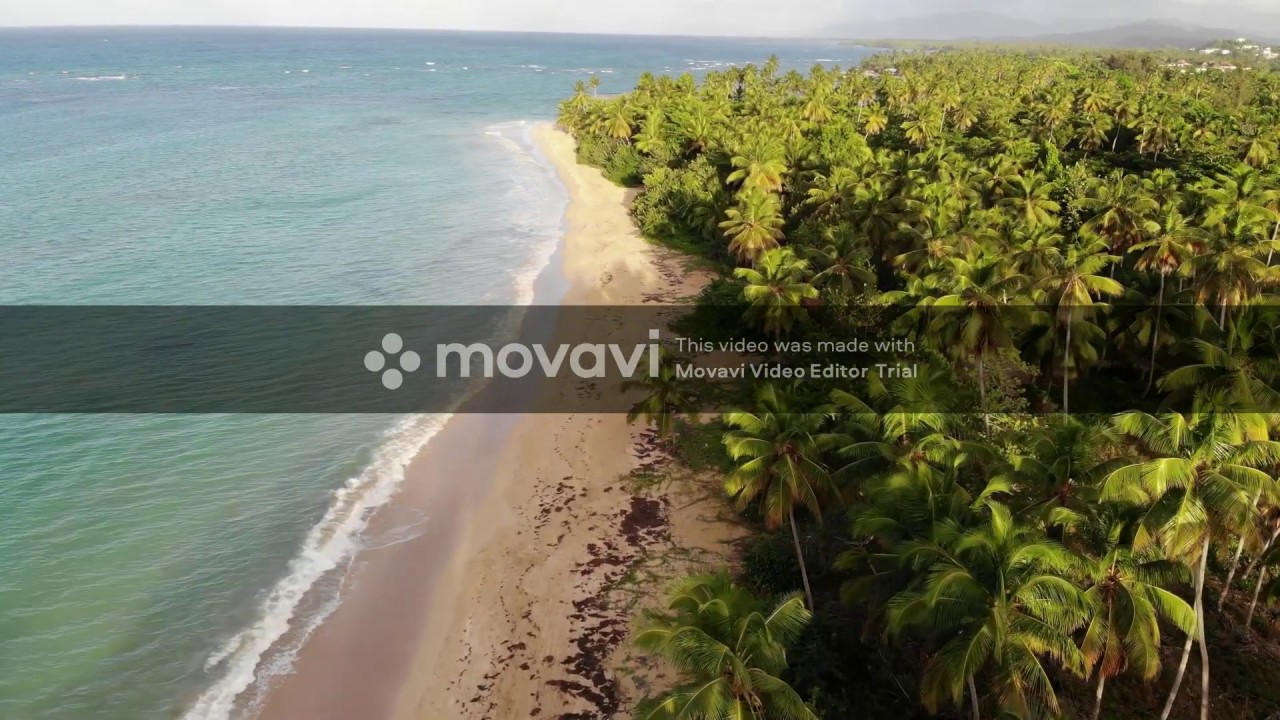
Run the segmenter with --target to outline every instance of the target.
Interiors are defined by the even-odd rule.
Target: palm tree
[[[755,262],[764,254],[777,248],[783,237],[782,229],[784,222],[780,212],[777,195],[748,192],[740,194],[738,206],[726,210],[727,219],[719,224],[729,241],[729,250],[741,260]]]
[[[1100,243],[1071,246],[1051,275],[1041,281],[1040,286],[1048,295],[1049,301],[1054,308],[1055,323],[1065,331],[1065,340],[1062,344],[1063,400],[1063,413],[1069,413],[1069,382],[1072,363],[1072,332],[1075,327],[1091,318],[1098,306],[1095,302],[1096,297],[1114,296],[1122,294],[1123,287],[1114,280],[1097,274],[1103,267],[1116,261],[1117,257],[1103,253],[1105,246]]]
[[[743,299],[748,302],[747,319],[759,324],[764,332],[774,335],[783,335],[808,316],[803,301],[817,298],[819,293],[815,287],[805,280],[809,274],[809,262],[796,257],[794,251],[789,248],[772,249],[759,257],[756,268],[737,268],[734,274],[745,282],[742,293]]]
[[[888,125],[889,119],[888,115],[881,106],[875,105],[867,112],[863,128],[864,136],[872,136],[877,135],[884,131]]]
[[[865,255],[857,240],[851,233],[834,231],[828,231],[826,244],[819,247],[807,248],[805,252],[818,271],[810,281],[815,286],[825,288],[833,288],[847,296],[854,296],[867,287],[874,287],[875,275],[868,267]]]
[[[744,190],[765,193],[774,193],[782,190],[784,174],[788,171],[782,160],[783,152],[778,143],[761,135],[756,135],[753,140],[744,146],[732,156],[731,161],[734,170],[727,178],[728,183],[740,183]]]
[[[1095,151],[1105,146],[1109,138],[1109,134],[1115,123],[1110,116],[1100,112],[1093,112],[1088,115],[1080,129],[1080,146],[1088,152]]]
[[[619,99],[611,102],[604,128],[606,136],[615,140],[627,140],[631,138],[633,130],[633,122],[630,108],[625,99]]]
[[[1250,302],[1261,293],[1263,289],[1275,284],[1280,277],[1276,268],[1270,267],[1249,248],[1233,244],[1220,250],[1195,256],[1183,264],[1179,274],[1192,278],[1196,301],[1202,303],[1215,302],[1219,305],[1218,327],[1226,330],[1228,308],[1241,306]]]
[[[980,718],[980,704],[975,677],[986,673],[1000,711],[1023,719],[1061,712],[1043,657],[1051,658],[1079,676],[1086,672],[1085,658],[1070,636],[1086,619],[1087,607],[1077,587],[1065,577],[1079,564],[1069,551],[1028,526],[1018,524],[1006,506],[991,501],[986,522],[970,530],[953,529],[954,539],[940,550],[921,548],[939,557],[928,571],[922,588],[902,592],[890,602],[889,627],[894,635],[910,627],[922,627],[945,641],[927,663],[921,682],[922,701],[932,713],[946,700],[959,705],[967,689],[974,719]]]
[[[1044,426],[1033,429],[1017,442],[1022,449],[1009,453],[1007,463],[996,478],[1017,491],[1028,504],[1018,508],[1020,516],[1033,514],[1053,538],[1061,539],[1063,528],[1084,522],[1090,507],[1097,501],[1097,482],[1110,471],[1113,461],[1098,461],[1101,450],[1114,443],[1114,438],[1107,427],[1069,415],[1056,415],[1048,418]]]
[[[1060,205],[1051,199],[1052,186],[1037,174],[1013,177],[1005,189],[1005,197],[1000,201],[1000,205],[1008,208],[1030,226],[1049,225],[1054,224],[1054,214],[1060,211]]]
[[[1147,192],[1140,177],[1117,170],[1104,180],[1096,182],[1089,197],[1085,198],[1083,205],[1085,209],[1096,214],[1085,224],[1086,229],[1107,241],[1111,254],[1121,256],[1132,246],[1143,241],[1149,218],[1159,209]]]
[[[1123,512],[1108,508],[1090,524],[1076,528],[1073,534],[1084,550],[1083,576],[1087,585],[1083,596],[1090,618],[1085,628],[1081,649],[1089,666],[1097,668],[1097,682],[1092,720],[1099,719],[1106,680],[1131,668],[1144,680],[1151,680],[1158,674],[1160,666],[1161,620],[1169,622],[1189,636],[1193,634],[1197,623],[1194,608],[1166,588],[1180,581],[1186,575],[1184,566],[1164,560],[1153,548],[1135,549],[1134,537],[1138,531],[1137,523]]]
[[[1168,557],[1179,558],[1196,565],[1194,597],[1197,620],[1195,640],[1200,647],[1202,671],[1201,719],[1209,720],[1209,659],[1204,633],[1203,589],[1211,543],[1214,533],[1241,527],[1251,515],[1251,498],[1271,480],[1259,467],[1272,465],[1280,459],[1280,443],[1268,440],[1266,427],[1257,425],[1257,417],[1213,412],[1199,415],[1168,413],[1159,416],[1133,411],[1116,416],[1114,423],[1118,432],[1133,439],[1145,457],[1117,469],[1103,481],[1101,500],[1144,504],[1152,508],[1147,520]],[[1193,641],[1188,638],[1175,680],[1161,717],[1167,720],[1180,687]]]
[[[1157,296],[1157,313],[1152,334],[1150,368],[1147,390],[1149,391],[1156,373],[1156,352],[1158,347],[1160,322],[1163,311],[1166,279],[1180,268],[1207,239],[1207,235],[1202,229],[1191,226],[1175,206],[1168,206],[1160,222],[1148,221],[1146,228],[1152,239],[1132,245],[1130,251],[1140,253],[1134,267],[1141,272],[1155,272],[1159,278],[1159,290]]]
[[[730,458],[740,464],[725,478],[725,490],[741,509],[757,501],[766,527],[775,531],[784,521],[789,524],[808,604],[812,608],[814,603],[795,518],[796,505],[805,506],[816,519],[821,520],[823,504],[839,495],[828,470],[821,460],[821,453],[838,442],[838,435],[821,432],[826,419],[822,414],[796,411],[789,396],[772,383],[766,383],[756,389],[754,411],[729,412],[724,419],[732,429],[724,435],[723,441]]]
[[[1026,320],[1026,306],[1017,302],[1021,292],[1027,284],[1027,278],[1004,271],[1003,264],[993,259],[970,262],[956,258],[953,262],[953,292],[937,299],[929,305],[931,319],[926,335],[933,342],[952,355],[972,358],[977,365],[980,394],[980,408],[986,428],[990,431],[990,417],[987,411],[985,363],[990,356],[1013,344],[1011,331]]]
[[[659,697],[642,703],[635,717],[647,720],[719,720],[727,718],[775,718],[779,720],[818,720],[796,692],[779,677],[787,667],[786,650],[795,643],[811,618],[798,596],[787,597],[771,608],[732,582],[726,572],[693,575],[674,582],[668,590],[666,612],[648,611],[634,636],[634,643],[643,650],[666,657],[688,680]]]
[[[670,438],[678,414],[691,412],[696,406],[697,398],[687,383],[678,376],[676,369],[677,361],[665,347],[659,351],[658,374],[625,381],[621,385],[622,392],[644,391],[645,397],[633,405],[627,416],[628,423],[634,423],[639,417],[644,417],[647,423],[655,426],[661,440],[665,441]]]

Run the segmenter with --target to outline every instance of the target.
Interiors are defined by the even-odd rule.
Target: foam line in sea
[[[218,679],[196,698],[184,715],[184,720],[229,720],[240,710],[255,711],[263,698],[264,680],[290,672],[294,658],[307,639],[341,603],[341,591],[324,601],[319,609],[295,621],[305,595],[324,577],[344,569],[361,549],[361,536],[373,512],[390,500],[402,483],[406,466],[446,424],[452,413],[406,416],[387,432],[370,465],[335,491],[324,517],[309,531],[297,555],[290,562],[285,576],[273,586],[258,607],[253,624],[226,640],[205,662],[205,670]],[[527,260],[513,274],[516,305],[529,305],[534,301],[536,280],[548,267],[560,241],[567,194],[549,160],[541,155],[532,139],[533,122],[515,121],[487,126],[484,134],[495,137],[521,160],[532,164],[536,173],[523,175],[531,185],[514,184],[509,199],[513,222],[523,234],[541,239],[528,249]],[[545,188],[554,188],[562,193],[559,204],[546,202]],[[294,630],[288,647],[277,647]],[[505,326],[495,337],[513,329]]]
[[[287,573],[270,591],[259,607],[254,623],[230,638],[206,660],[205,668],[210,674],[222,669],[219,678],[197,698],[184,715],[185,720],[224,720],[233,716],[238,698],[259,680],[259,666],[264,656],[290,629],[292,620],[305,594],[321,578],[348,562],[359,548],[359,538],[373,512],[391,498],[403,479],[406,466],[445,425],[451,414],[405,416],[385,434],[385,440],[368,466],[335,491],[325,515],[308,533],[299,552],[289,564]],[[291,657],[273,661],[272,674],[288,671]],[[320,615],[320,619],[332,612],[336,605],[328,605]],[[318,624],[313,617],[308,624],[307,635]]]

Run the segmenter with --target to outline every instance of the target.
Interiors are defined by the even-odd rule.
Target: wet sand
[[[306,643],[289,674],[269,692],[261,717],[270,719],[347,720],[424,720],[625,717],[630,702],[662,668],[640,667],[625,647],[638,597],[652,598],[665,570],[715,561],[741,532],[719,521],[696,486],[658,491],[637,488],[632,471],[656,465],[663,456],[651,434],[618,414],[458,415],[434,438],[408,469],[402,490],[371,522],[371,538],[427,517],[424,534],[360,554],[348,574],[342,604]],[[709,277],[686,269],[683,258],[647,243],[636,231],[626,210],[631,194],[605,180],[597,170],[577,165],[571,137],[546,125],[533,131],[539,148],[554,163],[570,194],[560,269],[569,287],[562,304],[606,307],[590,331],[607,336],[615,325],[606,306],[680,301],[694,294]],[[619,602],[620,585],[639,574],[652,580],[630,588]],[[669,550],[680,562],[657,556]]]

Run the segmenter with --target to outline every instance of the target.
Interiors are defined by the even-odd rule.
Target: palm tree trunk
[[[1201,552],[1201,568],[1199,568],[1199,590],[1196,594],[1196,641],[1201,647],[1201,720],[1208,720],[1208,646],[1204,642],[1204,570],[1208,564],[1208,543],[1211,538],[1204,538],[1204,548]]]
[[[1222,612],[1230,593],[1233,580],[1236,574],[1243,550],[1245,539],[1241,535],[1234,557],[1232,565],[1224,584],[1217,608],[1217,612]]]
[[[1210,671],[1208,651],[1205,638],[1204,603],[1203,595],[1204,585],[1204,578],[1210,546],[1210,539],[1206,538],[1204,545],[1199,573],[1200,573],[1199,589],[1196,606],[1198,643],[1200,651],[1201,665],[1201,696],[1200,703],[1201,709],[1200,716],[1201,720],[1209,720],[1210,688]]]
[[[1205,545],[1197,572],[1195,576],[1195,605],[1197,621],[1197,631],[1188,634],[1184,646],[1180,662],[1169,694],[1159,720],[1168,720],[1183,680],[1193,644],[1197,639],[1201,622],[1199,611],[1201,603],[1205,570],[1207,565],[1208,549],[1208,538]]]
[[[1246,634],[1250,630],[1252,618],[1254,614],[1259,597],[1260,591],[1266,580],[1267,568],[1264,566],[1259,573],[1258,579],[1256,584],[1248,611],[1245,624],[1245,630]]]
[[[1097,685],[1096,694],[1095,707],[1092,716],[1092,720],[1098,720],[1102,704],[1106,678],[1106,674],[1099,668],[1099,677]]]
[[[980,720],[980,712],[978,698],[975,681],[972,675],[970,675],[967,681],[971,703],[973,720]]]
[[[813,597],[807,572],[807,568],[803,557],[794,514],[794,507],[789,509],[789,519],[794,547],[801,572],[804,589],[808,604],[808,606],[811,611],[815,609]]]
[[[979,381],[980,389],[980,403],[983,416],[984,427],[987,433],[990,433],[990,415],[987,411],[987,405],[985,385],[985,376],[984,361],[982,355],[979,355],[977,360],[978,364]]]
[[[1158,303],[1156,319],[1151,346],[1150,373],[1147,387],[1144,392],[1144,396],[1150,392],[1154,382],[1154,377],[1156,370],[1156,356],[1158,343],[1160,323],[1162,315],[1164,286],[1166,278],[1166,274],[1161,271],[1158,299]]]
[[[1161,714],[1160,720],[1167,720],[1172,710],[1173,705],[1181,686],[1192,648],[1196,638],[1195,632],[1187,634],[1178,668],[1175,675],[1174,682]]]
[[[1069,364],[1072,327],[1070,320],[1068,320],[1067,325],[1066,341],[1064,346],[1063,361],[1063,414],[1069,414],[1069,392],[1068,388],[1069,382]]]
[[[1237,572],[1245,543],[1245,539],[1242,532],[1238,544],[1231,568],[1226,579],[1218,604],[1217,611],[1222,612],[1231,591],[1233,581]],[[1252,508],[1255,512],[1260,499],[1261,489],[1255,495],[1253,502]]]
[[[1251,575],[1259,562],[1262,558],[1270,549],[1278,537],[1280,537],[1280,527],[1277,527],[1259,552],[1253,559],[1242,577],[1246,579]]]

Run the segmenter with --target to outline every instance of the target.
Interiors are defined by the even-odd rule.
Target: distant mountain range
[[[1269,38],[1251,36],[1245,31],[1217,28],[1186,27],[1167,23],[1149,22],[1128,24],[1116,27],[1070,33],[1056,33],[1033,36],[1030,40],[1040,43],[1125,48],[1143,48],[1150,49],[1168,47],[1186,48],[1200,47],[1219,40],[1244,36],[1260,42],[1268,42]]]
[[[828,28],[828,35],[868,41],[879,40],[899,40],[969,42],[978,41],[1074,45],[1127,48],[1196,47],[1227,38],[1245,37],[1265,43],[1280,38],[1280,31],[1270,31],[1272,27],[1280,28],[1280,21],[1244,27],[1204,27],[1186,22],[1159,20],[1119,23],[1096,19],[1067,19],[1047,22],[978,11],[980,12],[943,13],[917,17],[888,20],[852,21]]]

